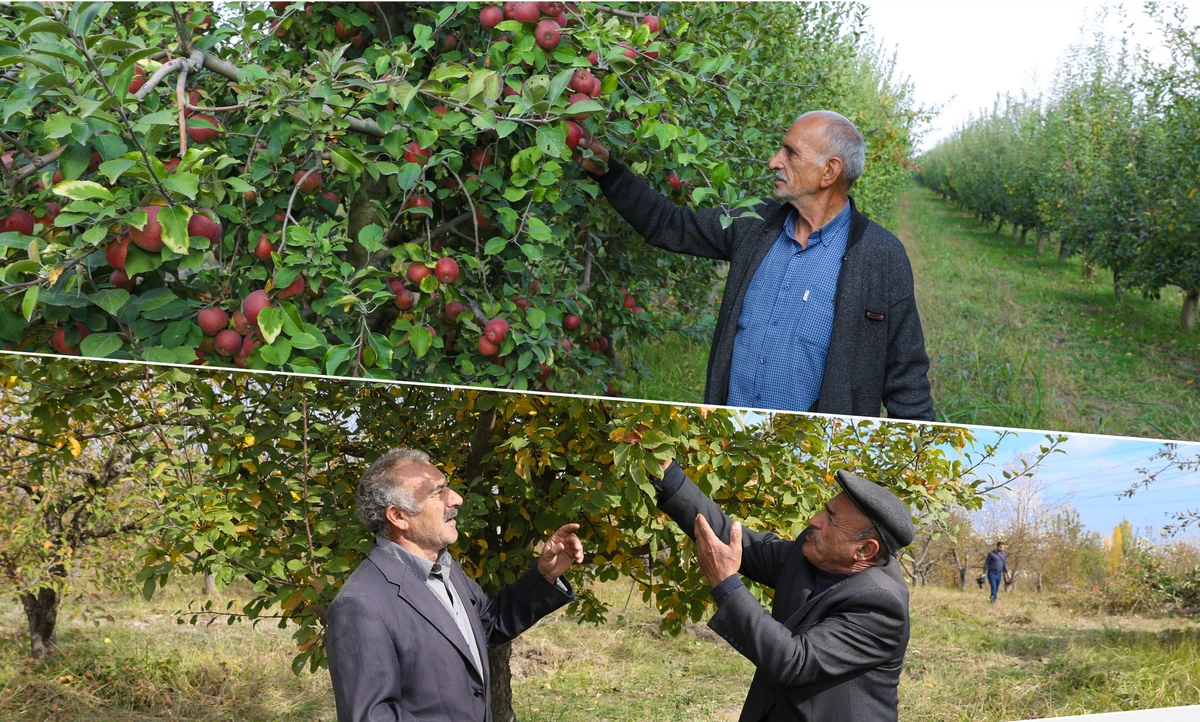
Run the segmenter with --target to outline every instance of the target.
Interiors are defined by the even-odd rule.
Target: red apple
[[[432,108],[432,112],[436,113],[439,117],[443,117],[449,110],[444,106],[439,105]]]
[[[403,157],[406,162],[414,163],[423,166],[427,163],[432,154],[430,149],[421,147],[417,141],[411,141],[405,146],[407,150],[403,153]]]
[[[509,322],[502,318],[497,317],[488,321],[485,326],[484,333],[486,339],[498,345],[503,341],[510,328]]]
[[[504,5],[504,15],[506,19],[515,20],[522,22],[535,22],[540,18],[541,14],[536,2],[506,2]]]
[[[564,321],[563,324],[565,328],[572,330],[578,328],[581,322],[580,317],[574,314],[570,314],[564,317]]]
[[[124,271],[127,254],[127,249],[131,239],[127,236],[124,236],[107,246],[105,252],[106,261],[113,269]]]
[[[136,282],[134,279],[130,279],[124,270],[117,269],[110,274],[109,281],[114,288],[120,288],[131,292],[134,288]]]
[[[164,167],[165,171],[169,174],[173,174],[179,166],[180,162],[180,158],[172,158],[165,162],[164,163]]]
[[[234,328],[239,334],[244,335],[248,334],[253,329],[249,321],[241,310],[235,310],[231,318]]]
[[[311,194],[323,185],[323,179],[319,171],[303,169],[295,172],[294,178],[294,182],[299,184],[299,188],[302,193]],[[308,173],[307,177],[304,176]]]
[[[633,297],[627,295],[623,300],[622,306],[627,309],[631,309],[635,307],[636,303]]]
[[[647,15],[642,20],[640,24],[648,26],[651,34],[659,33],[660,25],[658,17],[651,15]]]
[[[241,350],[243,339],[236,331],[228,329],[219,331],[215,336],[214,343],[214,350],[219,354],[226,357],[230,357],[236,354]]]
[[[486,6],[480,10],[480,22],[484,27],[493,28],[505,19],[504,12],[502,8],[498,6]]]
[[[442,42],[442,48],[446,51],[450,51],[456,48],[458,40],[456,33],[447,33]]]
[[[485,230],[491,229],[494,227],[494,223],[485,215],[483,213],[481,209],[477,207],[475,210],[475,221],[479,228]]]
[[[667,178],[668,183],[674,192],[678,193],[682,189],[682,185],[679,177],[675,174],[670,174]]]
[[[406,288],[402,288],[396,292],[394,302],[397,307],[402,310],[410,309],[415,303],[415,296],[412,291]]]
[[[51,339],[51,345],[58,353],[66,355],[79,355],[79,348],[68,345],[65,339],[66,331],[65,327],[59,326],[53,333]],[[91,334],[89,331],[81,322],[75,322],[74,325],[79,330],[81,340]]]
[[[535,37],[537,45],[545,50],[551,50],[557,48],[561,42],[561,34],[559,24],[553,20],[540,20],[535,27]]]
[[[432,209],[433,205],[432,201],[428,196],[422,195],[417,195],[410,198],[404,205],[404,209],[413,208],[427,208]]]
[[[467,310],[465,305],[456,301],[452,301],[446,304],[443,314],[444,318],[449,321],[455,321],[459,315]]]
[[[202,310],[198,313],[197,320],[199,326],[204,334],[208,336],[215,336],[221,331],[228,327],[229,320],[229,316],[227,312],[217,307],[209,307]]]
[[[186,21],[191,24],[199,26],[204,32],[211,28],[213,21],[210,15],[196,11],[187,13]]]
[[[646,312],[644,308],[639,306],[635,306],[633,309],[633,313],[636,315],[637,314],[641,314]]]
[[[569,148],[574,149],[578,146],[582,138],[583,132],[582,127],[578,124],[572,121],[567,122],[568,127],[566,137],[566,143]]]
[[[598,53],[593,50],[587,57],[589,64],[594,67],[599,64],[599,60]]]
[[[222,236],[222,226],[219,221],[214,218],[215,214],[211,210],[203,209],[193,214],[189,220],[187,232],[189,236],[200,236],[206,238],[214,245],[220,243]]]
[[[145,83],[147,78],[144,72],[140,66],[135,66],[134,76],[128,86],[127,92],[131,94],[138,92]]]
[[[583,68],[575,70],[568,85],[569,89],[576,92],[589,92],[592,86],[592,81],[594,76],[589,69]]]
[[[563,3],[559,2],[537,2],[538,8],[542,15],[553,17],[558,15],[564,11]]]
[[[443,257],[436,262],[434,269],[434,274],[440,283],[447,284],[453,283],[458,278],[459,272],[459,267],[457,263],[453,258],[447,257]]]
[[[419,285],[424,278],[433,272],[421,262],[413,262],[408,267],[406,271],[406,276],[413,284]]]
[[[304,288],[304,280],[302,276],[298,275],[287,287],[276,290],[276,297],[282,299],[294,297],[302,293]]]
[[[597,77],[593,77],[592,82],[592,86],[589,92],[590,97],[594,98],[599,97],[602,91],[602,81]]]
[[[34,231],[35,219],[29,212],[19,208],[15,208],[9,210],[6,216],[0,219],[0,233],[7,232],[15,232],[32,237]]]
[[[33,216],[34,220],[47,228],[52,226],[56,217],[62,210],[62,206],[56,202],[47,201],[45,210],[39,214]]]
[[[156,218],[162,206],[145,206],[141,210],[145,211],[148,219],[141,230],[131,226],[128,230],[129,237],[135,245],[148,252],[160,252],[164,246],[161,237],[162,229]]]
[[[220,137],[219,122],[212,116],[197,113],[191,116],[190,121],[198,121],[210,123],[214,127],[203,126],[199,125],[195,126],[190,122],[187,125],[186,131],[189,139],[195,143],[200,144],[210,143]]]
[[[470,154],[470,164],[477,172],[491,163],[492,157],[486,148],[477,148]]]
[[[336,21],[334,28],[336,36],[341,39],[347,39],[354,35],[357,31],[354,27],[348,27],[344,25],[341,19]]]
[[[266,233],[261,234],[253,251],[253,255],[260,260],[270,260],[274,248],[268,238]]]
[[[366,41],[362,34],[358,33],[353,36],[350,40],[350,44],[359,49],[365,47]]]
[[[499,345],[490,341],[485,337],[481,337],[479,340],[478,346],[480,353],[486,356],[492,357],[499,352]]]
[[[257,333],[250,333],[244,337],[239,355],[243,357],[249,357],[258,346],[262,343]]]
[[[246,320],[250,326],[256,326],[260,311],[264,308],[272,306],[266,291],[261,289],[252,292],[243,300],[242,307],[242,312]]]

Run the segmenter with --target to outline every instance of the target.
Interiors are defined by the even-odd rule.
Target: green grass
[[[1127,293],[1121,302],[1114,297],[1110,274],[1098,270],[1093,280],[1084,280],[1079,258],[1057,263],[1057,244],[1048,244],[1047,255],[1037,258],[1033,241],[1023,246],[1007,233],[996,234],[925,189],[913,187],[901,196],[895,231],[904,242],[913,263],[919,305],[932,363],[930,375],[936,407],[944,420],[965,423],[1199,440],[1200,432],[1200,330],[1186,331],[1178,323],[1182,294],[1172,288],[1158,301]]]
[[[1187,620],[1083,615],[1055,606],[1051,595],[1012,593],[990,606],[984,593],[924,588],[913,590],[912,637],[900,689],[903,722],[983,722],[1200,703],[1200,626]],[[176,625],[173,612],[186,606],[191,592],[176,585],[148,604],[137,597],[95,596],[86,602],[112,618],[64,619],[60,625],[60,654],[39,666],[28,662],[22,615],[11,599],[0,602],[0,719],[99,722],[123,720],[334,720],[332,693],[327,673],[292,675],[289,662],[295,650],[289,633],[270,625]],[[625,607],[630,587],[624,581],[600,585],[598,593],[613,606],[609,624],[599,627],[580,625],[560,611],[519,638],[513,645],[514,706],[522,722],[546,722],[581,719],[638,722],[649,720],[736,720],[753,667],[702,625],[673,638],[659,634],[656,615],[635,594]],[[237,594],[228,589],[216,595],[221,607]]]
[[[1098,269],[1093,280],[1084,280],[1078,257],[1057,263],[1057,244],[1048,244],[1047,253],[1038,259],[1032,239],[1024,246],[1006,232],[996,234],[923,188],[912,187],[901,196],[892,228],[905,244],[913,264],[920,312],[931,362],[930,379],[940,420],[960,423],[1194,440],[1200,440],[1200,329],[1185,331],[1179,322],[1182,293],[1168,288],[1159,301],[1128,293],[1121,302],[1114,297],[1109,273]],[[627,366],[625,396],[688,403],[701,402],[709,347],[708,333],[687,334],[671,331],[622,353]]]

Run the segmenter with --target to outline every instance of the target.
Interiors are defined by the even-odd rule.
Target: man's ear
[[[409,523],[407,515],[398,507],[394,506],[388,506],[385,511],[386,517],[390,525],[402,531],[406,531],[409,527]]]
[[[820,182],[822,188],[833,186],[835,183],[842,182],[842,175],[844,171],[844,164],[841,158],[832,155],[825,163],[825,170]]]
[[[859,545],[855,551],[855,557],[856,561],[869,561],[874,560],[881,548],[880,542],[875,539],[865,539],[860,541]]]

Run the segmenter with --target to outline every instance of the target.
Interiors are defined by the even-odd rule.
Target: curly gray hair
[[[429,463],[429,456],[423,451],[405,448],[399,448],[387,452],[374,461],[363,474],[357,487],[356,498],[359,518],[375,536],[385,535],[388,527],[386,512],[388,506],[396,506],[412,516],[422,512],[411,492],[401,486],[393,471],[399,465],[410,463]]]
[[[850,188],[863,173],[865,165],[865,140],[851,121],[839,113],[827,110],[817,110],[805,113],[797,118],[796,122],[811,117],[819,117],[827,122],[824,129],[825,151],[817,161],[821,165],[831,157],[841,158],[843,165],[842,177]]]

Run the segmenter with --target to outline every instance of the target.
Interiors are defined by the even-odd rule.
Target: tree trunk
[[[1046,236],[1045,230],[1039,227],[1036,231],[1037,249],[1035,254],[1039,257],[1044,256]]]
[[[1093,280],[1095,276],[1095,269],[1094,264],[1090,261],[1084,261],[1082,269],[1082,276],[1084,280]]]
[[[1022,246],[1026,244],[1027,235],[1029,228],[1023,226],[1021,230],[1020,239],[1020,243]]]
[[[490,682],[491,708],[494,722],[516,722],[516,717],[512,707],[511,674],[511,641],[495,646],[489,646],[488,653],[491,676]]]
[[[1040,594],[1043,590],[1043,572],[1040,571],[1037,573],[1036,590]]]
[[[216,593],[216,589],[215,580],[216,576],[214,573],[205,574],[203,590],[203,596],[210,596]]]
[[[1018,234],[1018,224],[1013,223],[1011,228],[1010,237],[1016,238]]]
[[[1200,291],[1193,290],[1186,293],[1182,308],[1181,317],[1181,322],[1184,328],[1189,330],[1194,327],[1197,312],[1197,308],[1200,303]]]
[[[56,646],[56,625],[59,601],[56,591],[51,588],[44,587],[37,590],[37,593],[22,593],[20,597],[27,619],[29,628],[31,657],[40,660],[52,653]]]
[[[999,234],[1001,231],[1003,224],[1003,219],[1000,219],[994,232],[995,234]]]
[[[1057,262],[1061,264],[1069,256],[1070,250],[1066,243],[1065,239],[1060,239],[1060,245]]]
[[[967,591],[969,572],[970,571],[968,567],[960,567],[958,571],[959,575],[960,591]]]

